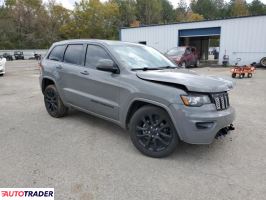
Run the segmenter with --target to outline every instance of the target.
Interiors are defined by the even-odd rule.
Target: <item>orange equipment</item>
[[[237,62],[234,67],[234,68],[231,69],[232,77],[232,78],[236,78],[238,74],[238,77],[242,79],[243,78],[244,78],[246,74],[248,78],[251,78],[256,69],[255,67],[255,63],[250,64],[252,65],[237,66],[238,62]],[[242,59],[238,58],[237,61],[239,61]]]

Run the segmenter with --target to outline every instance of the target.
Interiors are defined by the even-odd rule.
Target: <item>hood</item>
[[[177,61],[178,61],[183,57],[181,56],[167,56],[170,60]]]
[[[200,75],[188,70],[176,69],[174,70],[141,71],[137,72],[137,76],[141,79],[151,81],[155,81],[174,84],[181,85],[186,87],[188,91],[198,92],[211,93],[222,92],[231,90],[233,88],[234,84],[231,80],[220,77],[210,76]]]

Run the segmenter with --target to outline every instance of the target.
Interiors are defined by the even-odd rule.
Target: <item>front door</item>
[[[82,72],[81,70],[82,91],[87,94],[90,100],[90,103],[86,104],[86,109],[91,112],[116,120],[118,120],[119,116],[120,100],[120,91],[121,85],[119,79],[119,74],[114,74],[110,72],[101,71],[96,68],[99,61],[103,59],[112,59],[106,50],[102,46],[88,44],[85,59],[85,66]]]

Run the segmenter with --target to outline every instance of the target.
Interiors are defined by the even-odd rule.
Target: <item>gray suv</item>
[[[235,115],[234,109],[229,104],[228,92],[232,87],[232,82],[219,78],[203,76],[178,67],[162,54],[150,47],[143,45],[116,41],[94,40],[68,40],[54,43],[40,64],[41,69],[40,82],[44,98],[45,107],[50,115],[57,118],[65,116],[69,108],[74,108],[110,121],[129,131],[132,142],[141,153],[153,157],[164,157],[173,152],[180,140],[192,144],[210,144],[215,137],[226,134],[228,130],[233,129],[232,125]]]

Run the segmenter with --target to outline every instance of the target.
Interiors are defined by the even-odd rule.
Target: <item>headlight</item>
[[[188,95],[181,95],[181,98],[184,104],[184,105],[189,106],[199,107],[205,104],[209,104],[211,103],[210,99],[208,95],[194,94],[190,94]]]

